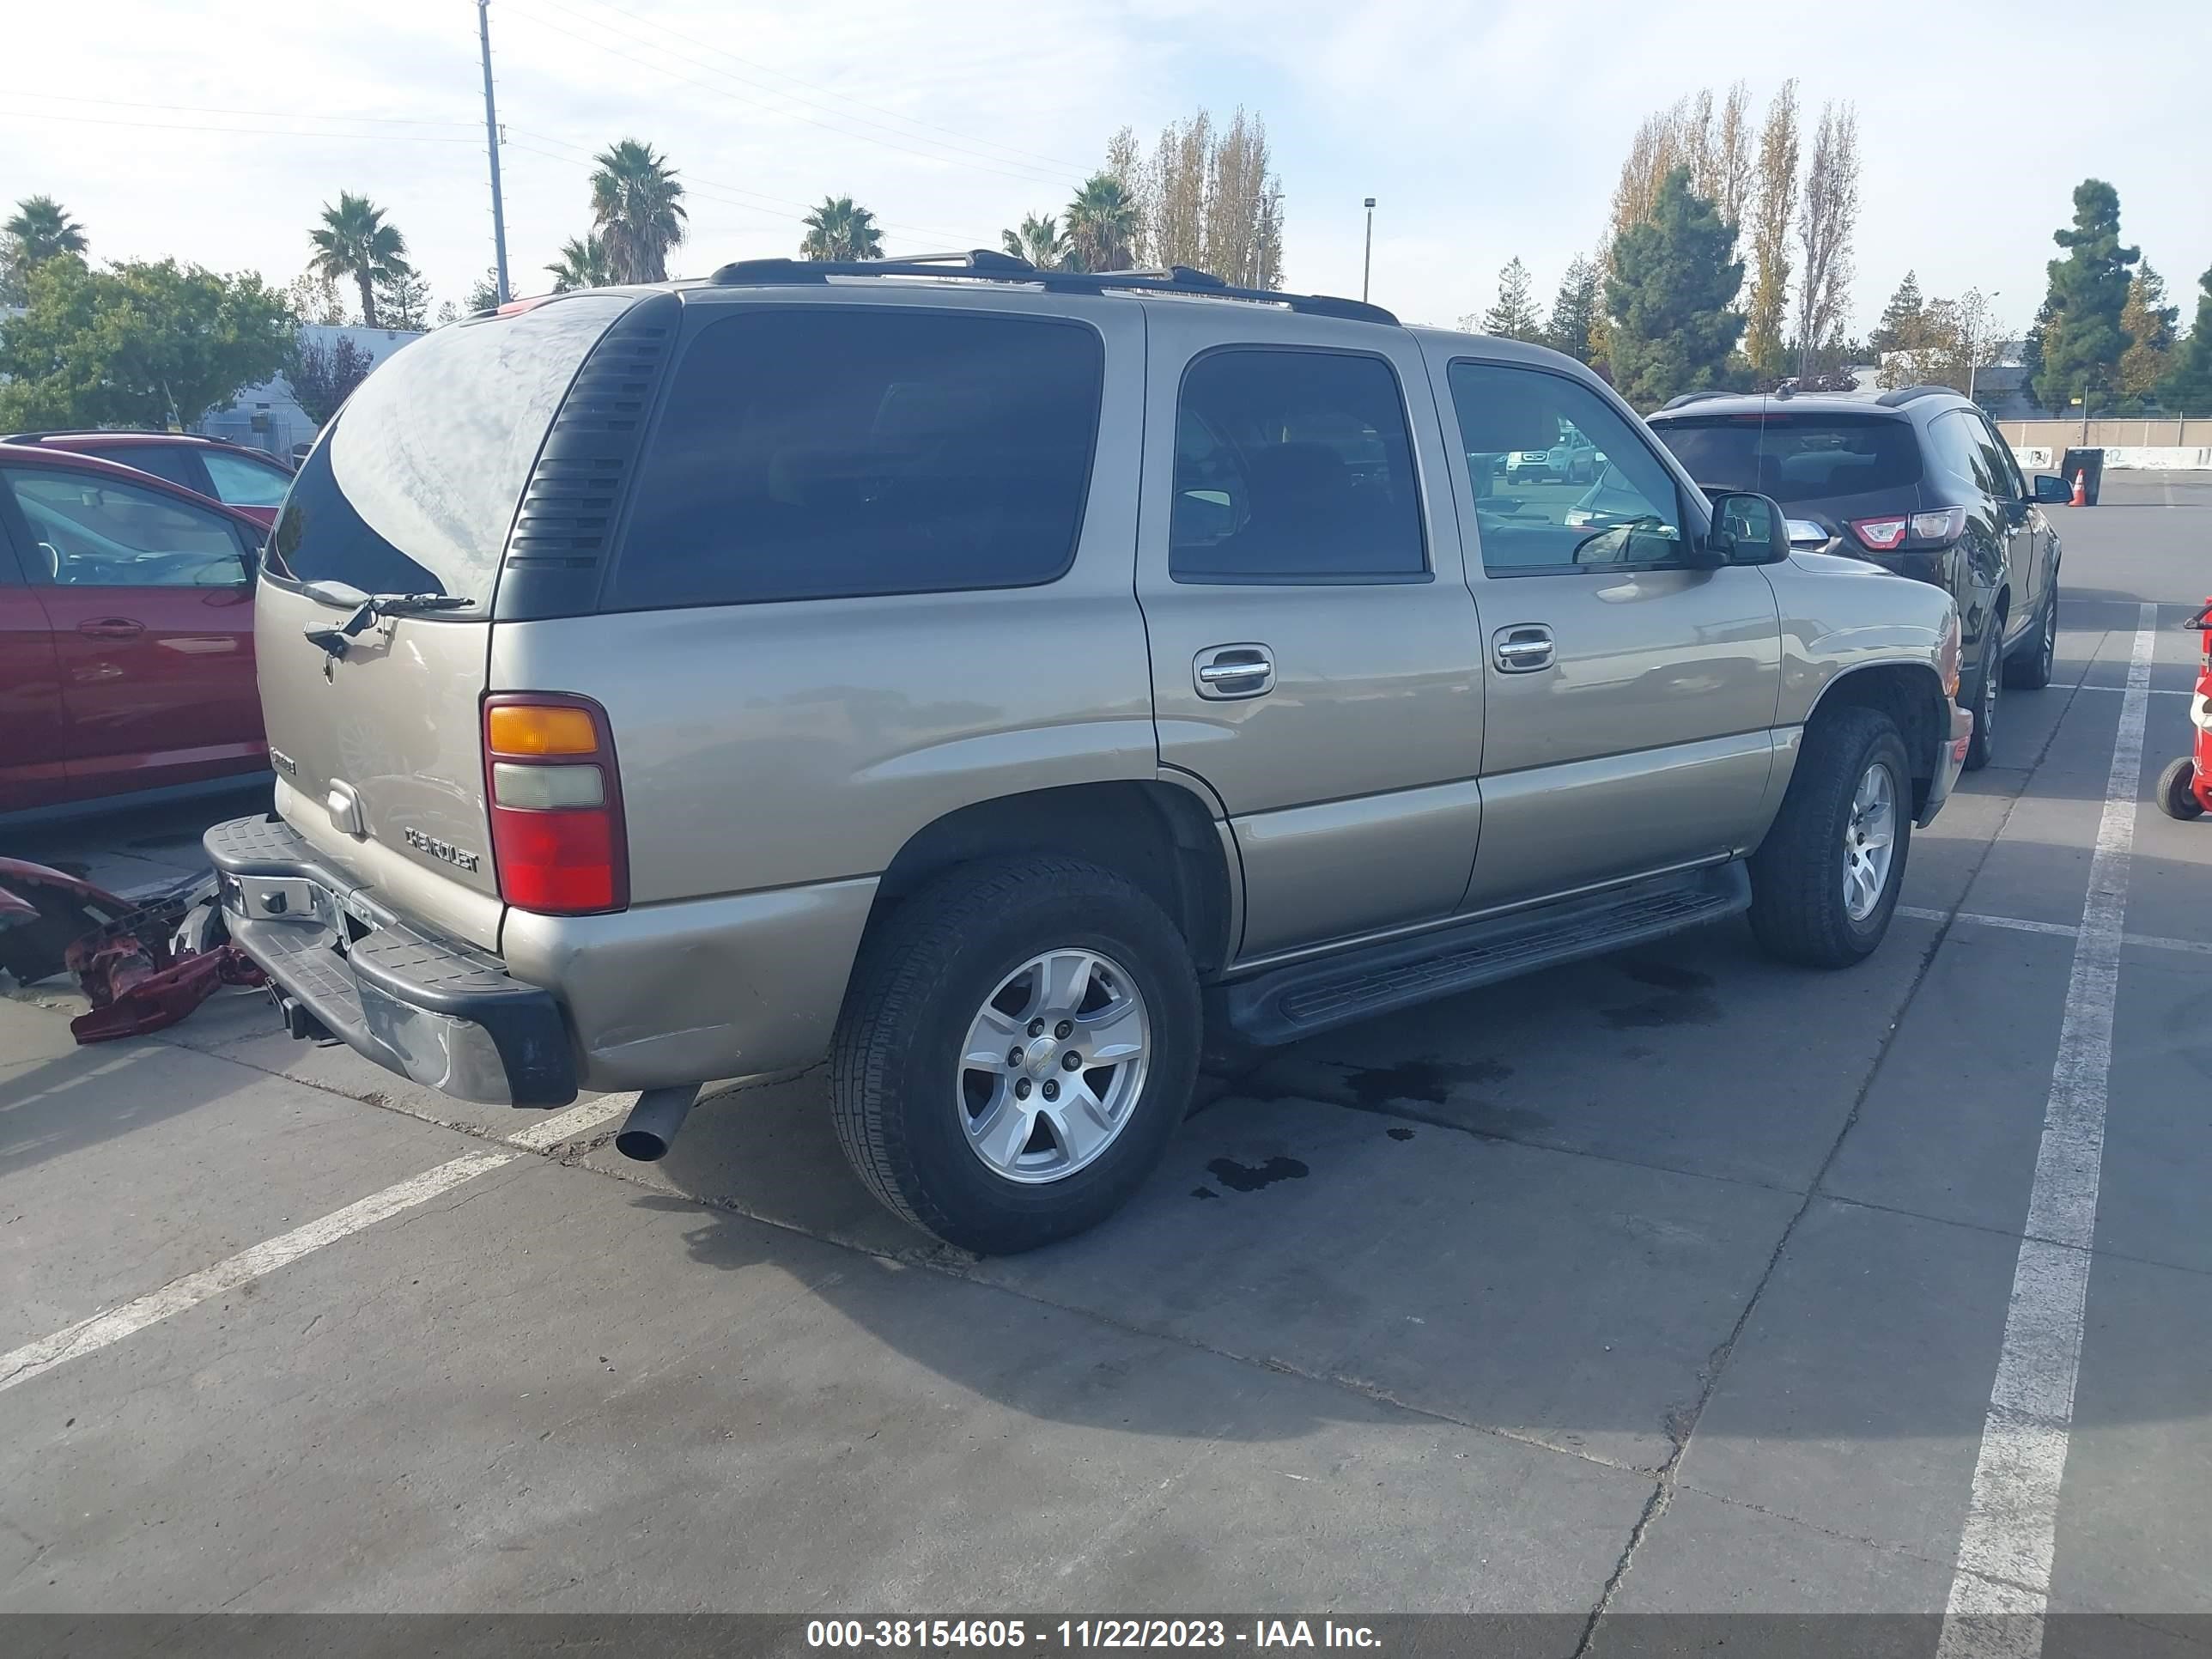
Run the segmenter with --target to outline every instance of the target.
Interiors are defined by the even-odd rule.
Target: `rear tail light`
[[[1863,544],[1872,550],[1885,552],[1896,550],[1902,546],[1908,532],[1909,520],[1905,515],[1850,520],[1850,527]]]
[[[1964,532],[1966,514],[1962,507],[1914,514],[1911,520],[1910,536],[1916,543],[1946,545],[1958,539]]]
[[[501,898],[518,908],[556,915],[623,910],[628,903],[627,848],[616,758],[606,715],[598,704],[582,697],[523,692],[488,697],[483,707],[483,744],[491,838]]]

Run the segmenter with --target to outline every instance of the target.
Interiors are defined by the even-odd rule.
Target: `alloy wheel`
[[[1889,880],[1894,853],[1897,790],[1889,767],[1878,760],[1869,766],[1858,782],[1844,830],[1843,890],[1846,912],[1853,921],[1865,921],[1878,908]]]
[[[1152,1045],[1150,1012],[1132,975],[1113,958],[1096,951],[1066,946],[1039,953],[1004,978],[973,1018],[958,1060],[957,1102],[969,1147],[992,1172],[1017,1183],[1038,1184],[1069,1176],[1101,1157],[1126,1128],[1144,1087]]]

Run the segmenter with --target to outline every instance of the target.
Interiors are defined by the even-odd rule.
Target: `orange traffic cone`
[[[2086,487],[2086,469],[2077,469],[2069,505],[2075,507],[2084,507],[2087,505]]]

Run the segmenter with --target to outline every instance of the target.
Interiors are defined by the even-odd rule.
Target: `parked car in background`
[[[204,787],[264,771],[267,764],[255,675],[252,625],[255,552],[266,533],[259,520],[160,477],[58,447],[0,442],[0,815]]]
[[[363,382],[304,465],[270,541],[255,605],[277,811],[209,831],[232,937],[269,972],[295,1036],[336,1036],[387,1068],[467,1098],[550,1107],[583,1090],[644,1091],[616,1145],[634,1158],[665,1152],[703,1080],[829,1060],[829,1110],[858,1177],[896,1213],[967,1249],[1018,1250],[1097,1223],[1146,1178],[1186,1112],[1205,1035],[1265,1045],[1740,913],[1778,957],[1836,969],[1876,949],[1899,900],[1911,835],[1944,805],[1966,745],[1955,606],[1929,587],[1789,548],[1782,509],[1759,495],[1706,496],[1614,393],[1580,363],[1534,345],[1403,325],[1362,302],[1233,289],[1189,274],[1083,276],[979,253],[960,264],[740,262],[703,283],[574,293],[432,332]],[[1499,494],[1496,459],[1548,446],[1606,454],[1638,509],[1599,530],[1565,523],[1574,490]]]
[[[245,447],[191,434],[148,431],[87,430],[15,434],[0,441],[92,455],[147,472],[242,511],[265,527],[272,525],[294,472],[276,457]]]
[[[1987,764],[2002,685],[2039,689],[2051,678],[2057,634],[2061,543],[2040,507],[2069,499],[2064,481],[2051,475],[2025,481],[2008,447],[1978,405],[1945,386],[1918,386],[1891,391],[1871,401],[1814,394],[1791,398],[1695,393],[1671,401],[1649,424],[1702,485],[1723,490],[1755,490],[1779,501],[1790,515],[1792,547],[1855,556],[1950,592],[1962,617],[1967,664],[1960,694],[1976,715],[1967,769]]]
[[[1503,467],[1508,482],[1517,483],[1534,478],[1569,483],[1591,482],[1605,464],[1605,458],[1590,438],[1571,428],[1562,432],[1557,442],[1542,448],[1512,452],[1504,458]]]

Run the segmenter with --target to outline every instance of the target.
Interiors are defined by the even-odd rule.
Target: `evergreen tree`
[[[1745,326],[1745,318],[1732,309],[1743,281],[1744,264],[1733,257],[1737,228],[1722,218],[1714,204],[1692,193],[1687,167],[1672,169],[1661,185],[1651,220],[1629,229],[1614,245],[1613,273],[1606,281],[1613,380],[1624,397],[1640,408],[1650,409],[1683,392],[1727,388],[1732,382],[1729,357]]]
[[[1876,353],[1912,349],[1921,343],[1920,336],[1924,320],[1925,305],[1914,271],[1909,270],[1889,301],[1878,325],[1868,341]]]
[[[2121,320],[2139,251],[2119,243],[2120,204],[2116,190],[2108,184],[2091,178],[2075,188],[2074,227],[2056,231],[2053,240],[2069,256],[2048,263],[2049,303],[2057,315],[2043,345],[2043,371],[2036,384],[2037,398],[2048,409],[2063,410],[2078,396],[2086,408],[2116,383],[2118,362],[2130,343]]]
[[[1543,338],[1543,325],[1534,301],[1531,280],[1523,263],[1516,256],[1500,270],[1498,300],[1481,319],[1480,331],[1497,337],[1534,342]]]
[[[2203,275],[2194,323],[2190,333],[2172,355],[2165,378],[2159,385],[2158,394],[2162,406],[2170,412],[2190,415],[2212,415],[2212,269]]]
[[[1578,254],[1570,264],[1555,298],[1543,343],[1587,364],[1593,360],[1592,327],[1599,319],[1601,273],[1592,262]]]

